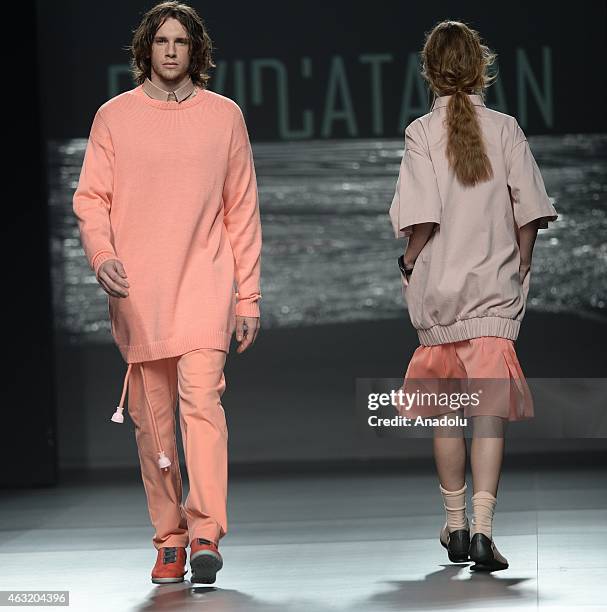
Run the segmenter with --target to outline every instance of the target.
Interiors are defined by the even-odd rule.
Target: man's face
[[[177,19],[170,17],[158,29],[152,42],[151,51],[151,71],[164,81],[176,85],[187,76],[190,60],[190,43],[187,31]]]

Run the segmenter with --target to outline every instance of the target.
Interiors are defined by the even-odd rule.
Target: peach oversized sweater
[[[205,89],[180,103],[149,98],[140,85],[108,100],[96,110],[73,203],[84,252],[96,276],[103,261],[117,257],[124,265],[130,287],[126,298],[108,296],[112,335],[127,364],[176,356],[198,348],[216,348],[228,352],[236,315],[259,317],[261,244],[262,240],[256,177],[247,129],[240,107],[228,98]]]

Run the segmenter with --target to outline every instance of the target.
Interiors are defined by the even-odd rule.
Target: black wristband
[[[404,260],[404,255],[401,255],[398,259],[398,264],[402,274],[406,277],[406,276],[411,274],[414,268],[413,267],[409,269],[405,267]]]

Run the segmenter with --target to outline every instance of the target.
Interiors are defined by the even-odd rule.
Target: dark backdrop
[[[233,98],[243,107],[254,143],[286,140],[398,138],[407,120],[426,111],[428,100],[414,69],[425,31],[442,18],[463,19],[478,29],[499,56],[499,86],[489,90],[488,105],[516,116],[529,135],[605,134],[605,73],[600,69],[605,53],[605,3],[588,1],[557,7],[552,3],[434,2],[425,4],[385,3],[364,6],[346,2],[193,4],[205,19],[215,44],[217,65],[210,88]],[[29,52],[35,82],[17,80],[17,94],[26,87],[25,104],[19,104],[18,142],[11,160],[14,184],[24,187],[8,209],[4,230],[5,262],[5,336],[10,355],[5,375],[4,466],[2,482],[23,485],[53,483],[59,466],[103,466],[110,450],[133,466],[137,455],[128,427],[118,431],[109,421],[124,367],[113,345],[68,345],[55,333],[51,286],[52,184],[62,180],[48,160],[48,144],[86,137],[96,108],[113,95],[129,87],[127,43],[141,15],[152,2],[21,2],[15,45]],[[353,328],[339,326],[301,332],[295,329],[266,331],[248,356],[232,357],[227,369],[232,455],[238,463],[325,460],[403,456],[401,450],[386,443],[360,445],[351,417],[352,396],[348,395],[354,376],[399,376],[415,344],[406,315],[398,322],[371,322],[362,336]],[[605,325],[596,320],[564,316],[545,318],[530,313],[518,349],[528,376],[604,376]],[[575,447],[574,441],[533,442],[535,450]],[[409,444],[407,452],[427,456],[428,447]],[[580,440],[577,448],[597,448],[594,440]],[[595,262],[590,257],[583,266],[590,269]],[[597,168],[604,174],[604,157]]]
[[[461,19],[478,29],[500,59],[500,88],[504,99],[498,99],[499,89],[490,90],[489,101],[518,116],[529,133],[605,132],[606,95],[604,74],[606,3],[585,1],[560,6],[550,2],[489,2],[474,0],[463,3],[436,1],[425,3],[383,2],[373,4],[349,2],[192,2],[206,22],[215,45],[218,68],[212,87],[237,100],[246,111],[253,139],[279,139],[286,136],[280,129],[279,102],[288,94],[287,110],[292,131],[304,128],[304,110],[313,113],[312,137],[324,137],[322,130],[326,108],[345,109],[344,95],[350,95],[357,133],[353,134],[345,119],[333,121],[326,137],[398,136],[402,131],[399,119],[403,99],[419,110],[426,105],[425,95],[412,79],[411,55],[421,49],[424,31],[443,18]],[[83,1],[39,2],[40,46],[40,78],[44,92],[52,92],[53,103],[45,104],[46,131],[49,138],[64,138],[87,135],[93,113],[108,97],[132,86],[126,72],[131,32],[150,3],[132,1],[84,2]],[[374,110],[381,107],[382,125],[373,124]],[[261,101],[256,103],[252,84],[259,84]]]

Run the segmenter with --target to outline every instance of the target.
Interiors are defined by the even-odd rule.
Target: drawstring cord
[[[140,370],[142,375],[144,390],[151,420],[158,451],[158,464],[161,469],[167,469],[172,464],[162,448],[154,413],[148,394],[144,371],[143,367],[143,363],[140,363]],[[129,363],[125,377],[120,402],[110,420],[117,423],[124,423],[124,418],[123,412],[124,410],[124,402],[129,379],[133,364]]]
[[[161,469],[167,469],[171,464],[170,460],[166,456],[162,448],[157,426],[151,403],[148,395],[143,366],[143,363],[140,363],[140,367],[143,380],[145,394],[148,406],[156,440],[159,455],[158,462]]]
[[[123,388],[121,398],[119,404],[111,418],[112,421],[118,423],[124,423],[123,409],[124,411],[124,403],[128,381],[133,364],[129,363],[123,385]]]

